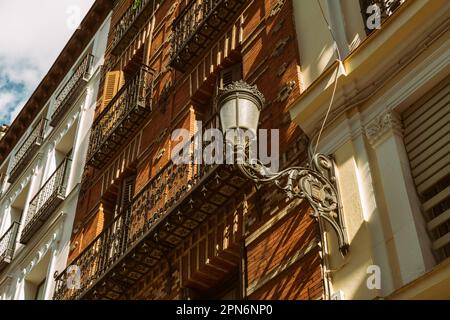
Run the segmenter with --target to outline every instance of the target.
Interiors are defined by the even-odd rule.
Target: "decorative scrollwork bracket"
[[[336,180],[334,174],[334,164],[331,158],[322,154],[316,154],[313,158],[312,167],[291,167],[276,173],[273,173],[258,160],[250,161],[246,161],[237,165],[241,172],[248,178],[258,185],[272,183],[285,192],[289,200],[295,198],[306,199],[314,210],[312,216],[317,220],[325,220],[333,229],[337,235],[340,251],[345,256],[348,252],[349,246],[344,228],[343,220],[341,212],[340,200],[336,185]]]

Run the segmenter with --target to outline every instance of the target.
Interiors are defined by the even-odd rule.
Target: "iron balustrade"
[[[206,17],[212,13],[217,4],[224,0],[205,0],[197,1],[195,0],[190,2],[184,10],[174,22],[173,26],[172,43],[172,55],[171,59],[175,60],[176,58],[184,48],[189,40],[195,33],[199,27],[205,20]]]
[[[147,8],[148,3],[153,3],[153,9],[156,2],[156,0],[140,0],[142,1],[137,1],[127,9],[118,23],[114,27],[112,34],[112,50],[113,54],[118,54],[122,49],[126,45],[122,43],[126,35],[129,33],[133,36],[138,32],[141,25],[138,21],[142,23],[146,21],[148,17],[151,12]]]
[[[367,9],[372,6],[375,5],[379,8],[381,24],[389,17],[393,14],[395,10],[399,8],[401,4],[402,4],[407,0],[360,0],[363,18],[365,23],[366,28],[366,32],[369,33],[374,31],[368,28],[367,22],[375,12]]]
[[[207,15],[210,14],[217,3],[223,0],[203,0],[201,1],[191,1],[175,22],[174,21],[173,30],[174,34],[172,39],[173,43],[173,49],[174,53],[181,51],[180,49],[182,48],[204,20]]]
[[[20,241],[25,244],[30,239],[37,229],[41,227],[49,217],[51,214],[64,199],[65,197],[68,177],[70,170],[71,159],[67,157],[56,169],[30,202]]]
[[[196,163],[193,148],[192,148],[195,136],[188,142],[191,152],[186,164],[176,164],[170,161],[157,172],[142,189],[133,198],[131,208],[120,212],[112,222],[85,248],[70,265],[76,266],[80,273],[80,287],[68,286],[68,280],[72,279],[67,268],[56,277],[56,286],[54,299],[80,299],[88,291],[124,257],[132,250],[134,246],[144,239],[146,234],[159,223],[164,216],[170,213],[176,214],[175,210],[181,202],[194,188],[199,186],[201,182],[217,165],[206,165]],[[217,128],[219,119],[215,116],[203,125],[203,131],[209,128]]]
[[[112,156],[116,150],[113,148],[120,148],[121,145],[136,128],[141,121],[145,120],[145,115],[151,111],[152,81],[153,72],[148,66],[142,66],[135,76],[121,88],[97,118],[94,123],[92,129],[89,143],[88,160],[88,164],[96,167],[100,167],[106,157]]]
[[[20,175],[25,167],[33,157],[38,150],[43,141],[44,133],[46,127],[47,119],[42,118],[38,123],[32,130],[18,149],[14,156],[13,162],[12,169],[10,173],[8,182],[13,183],[16,178]]]
[[[13,257],[15,249],[17,235],[19,227],[19,222],[14,222],[5,233],[1,236],[0,241],[0,271],[4,267],[9,263],[10,263]]]
[[[246,0],[191,0],[175,20],[172,27],[171,46],[171,56],[170,65],[175,68],[181,71],[185,71],[188,65],[192,65],[197,57],[201,56],[201,52],[209,46],[220,34],[228,24],[232,21],[235,14],[245,4]]]
[[[56,126],[80,91],[83,89],[89,78],[92,65],[95,57],[91,54],[87,54],[84,58],[80,64],[69,79],[65,84],[63,88],[58,95],[55,100],[55,109],[52,116],[50,124],[52,127]]]

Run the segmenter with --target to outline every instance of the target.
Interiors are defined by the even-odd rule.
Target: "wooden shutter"
[[[242,79],[242,68],[240,63],[239,63],[221,71],[220,75],[219,84],[219,89],[222,89],[233,82],[237,81]]]
[[[135,180],[135,176],[132,176],[124,178],[122,186],[121,199],[121,206],[122,210],[126,210],[131,207],[133,197],[134,193]]]
[[[402,118],[405,130],[404,140],[410,163],[411,171],[422,205],[422,209],[433,244],[433,248],[440,260],[450,257],[450,158],[450,136],[449,132],[450,114],[450,82],[446,80],[429,92],[402,114]]]
[[[105,76],[105,81],[103,91],[101,107],[100,112],[104,109],[119,90],[123,84],[124,80],[123,72],[121,71],[112,71],[107,73]]]

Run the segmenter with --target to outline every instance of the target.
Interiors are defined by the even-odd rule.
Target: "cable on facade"
[[[334,80],[334,86],[332,96],[325,117],[323,121],[317,137],[313,153],[309,155],[312,162],[312,157],[317,151],[318,145],[320,141],[321,135],[325,127],[326,122],[330,113],[334,100],[335,95],[337,87],[337,81],[339,73],[339,70],[342,65],[342,61],[337,43],[337,42],[332,29],[326,17],[322,6],[320,2],[320,0],[317,0],[321,13],[322,16],[333,39],[335,50],[337,54],[337,60],[339,64],[336,70],[336,72]]]

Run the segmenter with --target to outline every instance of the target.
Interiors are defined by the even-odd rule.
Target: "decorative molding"
[[[20,280],[23,280],[27,274],[29,274],[33,269],[42,259],[48,251],[49,249],[54,248],[54,242],[58,240],[60,232],[60,228],[57,228],[49,238],[44,243],[39,246],[37,250],[32,250],[36,253],[29,259],[26,260],[30,261],[26,264],[26,266],[22,268],[21,267],[22,271],[20,275]]]
[[[284,62],[277,70],[277,74],[276,72],[277,77],[281,77],[285,72],[286,71],[289,64],[286,62]]]
[[[289,97],[293,90],[295,86],[295,81],[291,81],[287,83],[279,90],[276,100],[275,98],[275,102],[283,102]]]
[[[49,250],[53,250],[53,255],[58,248],[64,228],[64,224],[66,220],[67,214],[65,211],[61,211],[55,218],[46,230],[53,230],[50,232],[46,232],[46,234],[36,241],[43,240],[39,243],[35,243],[33,240],[34,245],[28,244],[23,248],[13,260],[11,270],[12,274],[16,274],[17,284],[24,280],[24,279],[43,258]]]
[[[258,100],[260,109],[264,106],[265,102],[265,98],[263,94],[259,91],[256,85],[251,85],[246,82],[242,80],[239,80],[228,85],[222,90],[221,90],[219,99],[218,103],[220,104],[220,101],[229,95],[234,94],[238,92],[244,93],[248,93],[254,96],[255,99]]]
[[[286,125],[290,124],[292,120],[291,121],[290,113],[285,113],[282,118],[281,124],[285,126]]]
[[[280,30],[282,29],[284,22],[285,21],[283,17],[282,19],[279,20],[275,25],[272,30],[272,35],[276,33]]]
[[[283,52],[285,48],[291,37],[289,35],[281,39],[276,43],[275,48],[272,52],[271,56],[272,58],[280,56]]]
[[[158,162],[163,156],[166,151],[166,150],[167,149],[163,148],[159,150],[154,160],[154,162]]]
[[[177,8],[179,4],[179,1],[175,1],[171,6],[168,11],[166,15],[166,17],[167,17],[171,16],[174,13]]]
[[[402,135],[403,129],[401,120],[399,116],[392,110],[388,110],[378,116],[367,125],[365,127],[365,132],[367,137],[369,141],[372,146],[376,146],[380,142],[387,132],[391,132]]]
[[[282,9],[284,5],[285,1],[286,0],[277,0],[272,7],[270,12],[269,17],[272,17],[278,14]]]

